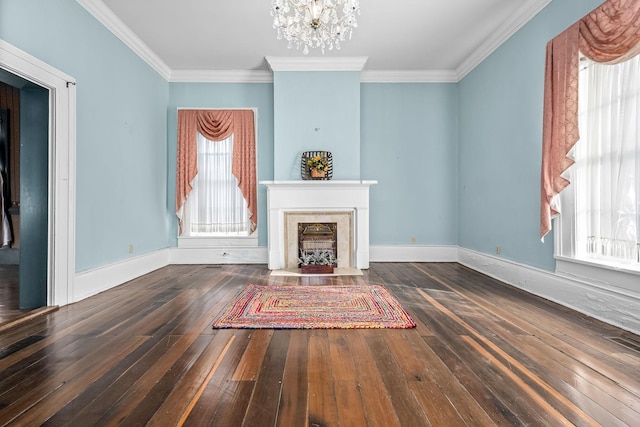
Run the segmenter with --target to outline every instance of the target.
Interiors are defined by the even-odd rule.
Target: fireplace
[[[288,268],[297,268],[299,251],[298,230],[299,224],[336,223],[336,235],[337,267],[369,268],[369,187],[378,182],[374,181],[264,181],[259,183],[267,186],[267,192],[269,247],[269,268],[273,270]]]
[[[298,251],[301,255],[312,254],[318,252],[330,252],[337,260],[337,223],[333,222],[327,222],[323,223],[319,222],[310,223],[300,222],[298,225]]]

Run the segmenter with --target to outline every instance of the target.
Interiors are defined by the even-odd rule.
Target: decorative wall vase
[[[311,169],[311,177],[314,178],[324,178],[326,175],[326,171],[317,169]]]
[[[333,169],[333,164],[332,153],[327,151],[308,151],[302,153],[301,160],[301,178],[304,180],[328,180],[332,179]],[[325,167],[326,170],[314,172],[314,168],[312,166],[317,158],[322,159],[322,163]]]

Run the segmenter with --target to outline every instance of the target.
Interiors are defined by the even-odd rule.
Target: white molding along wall
[[[409,246],[370,246],[370,262],[456,262],[515,287],[570,308],[584,314],[640,335],[640,293],[604,287],[529,266],[501,258],[454,246],[430,246],[413,245]],[[226,249],[218,248],[213,249],[193,248],[168,248],[77,274],[75,278],[76,290],[69,302],[74,302],[114,287],[147,273],[171,264],[268,264],[268,252],[266,247],[234,247]]]
[[[74,291],[70,302],[76,302],[125,283],[143,275],[164,267],[170,264],[170,249],[160,250],[130,258],[93,269],[87,270],[76,274]]]
[[[240,246],[235,245],[226,247],[194,248],[170,248],[169,264],[267,264],[268,252],[266,247],[254,246]]]
[[[532,19],[549,4],[553,0],[540,0],[531,3],[527,2],[523,2],[518,11],[511,16],[512,19],[506,20],[503,25],[494,32],[493,36],[484,41],[478,48],[473,51],[470,55],[455,71],[456,77],[456,81],[460,81],[477,66],[481,63],[499,47]]]
[[[458,251],[458,262],[474,270],[531,293],[626,330],[640,334],[640,292],[614,288],[584,281],[528,266],[504,259],[472,251],[461,247]]]
[[[370,262],[457,262],[458,258],[458,246],[452,245],[447,246],[429,245],[372,245],[370,248]]]
[[[280,57],[266,56],[266,60],[273,71],[361,71],[369,57],[310,57]]]
[[[90,13],[106,28],[119,39],[137,55],[151,67],[161,76],[168,81],[171,76],[172,71],[164,61],[144,42],[101,0],[76,0],[78,4]]]
[[[153,68],[160,75],[168,81],[185,82],[269,82],[273,80],[271,73],[265,74],[265,70],[195,70],[172,70],[129,28],[108,7],[102,0],[76,0],[78,4],[88,11],[103,25]],[[460,66],[452,70],[418,70],[409,72],[394,70],[363,70],[363,81],[370,82],[457,82],[461,80],[500,46],[549,4],[552,0],[538,0],[534,2],[523,4],[517,12],[499,28],[494,32],[494,36],[482,43]],[[296,60],[284,60],[287,66],[293,64]],[[332,59],[325,59],[319,61],[330,63]],[[336,58],[337,63],[348,61]],[[274,57],[266,57],[269,62]],[[360,67],[364,68],[364,61]],[[358,66],[357,61],[354,66]]]
[[[267,247],[241,247],[235,246],[225,248],[167,248],[119,261],[103,266],[81,272],[76,274],[74,291],[70,297],[68,303],[76,302],[89,297],[108,290],[156,270],[172,264],[267,264]]]

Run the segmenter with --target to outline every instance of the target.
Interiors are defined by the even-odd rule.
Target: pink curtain
[[[540,235],[542,239],[551,229],[551,218],[559,213],[556,202],[558,194],[570,183],[562,175],[573,162],[568,156],[571,149],[579,139],[578,126],[578,63],[579,51],[593,61],[613,64],[624,61],[640,53],[640,0],[608,0],[548,43],[546,56],[543,129],[543,149],[542,154]]]
[[[178,135],[176,185],[176,211],[179,221],[179,233],[182,234],[182,212],[187,196],[192,189],[191,183],[197,174],[197,150],[196,137],[198,131],[208,139],[214,141],[220,141],[234,134],[234,144],[232,166],[232,173],[238,179],[239,187],[248,204],[251,226],[251,232],[255,231],[257,224],[257,193],[254,115],[252,110],[178,110]]]

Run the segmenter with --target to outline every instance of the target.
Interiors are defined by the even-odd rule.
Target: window
[[[574,166],[568,170],[571,184],[561,195],[562,211],[559,227],[557,252],[562,256],[599,264],[640,271],[640,55],[616,65],[605,65],[582,58],[579,79],[579,112],[580,140],[573,148]]]
[[[176,167],[176,211],[179,227],[178,247],[205,247],[237,245],[248,246],[257,245],[257,203],[255,115],[253,110],[182,110],[178,110],[178,149]]]
[[[192,237],[235,236],[248,236],[250,232],[250,223],[247,203],[238,186],[238,180],[232,173],[233,135],[221,141],[211,141],[198,132],[197,137],[197,145],[198,173],[192,182],[193,190],[189,193],[185,206],[185,234]]]

